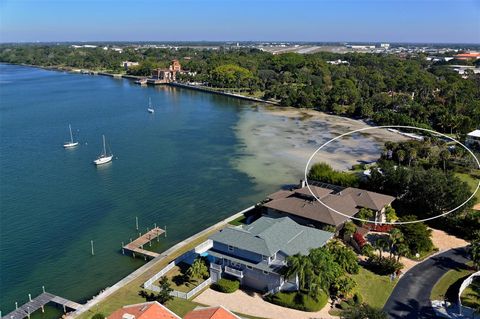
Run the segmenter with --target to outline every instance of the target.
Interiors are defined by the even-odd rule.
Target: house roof
[[[323,246],[333,235],[332,233],[300,225],[288,217],[278,218],[274,218],[263,216],[251,224],[241,227],[228,227],[209,237],[214,241],[262,255],[267,256],[271,256],[280,251],[287,255],[293,255],[298,253],[307,254],[310,249]]]
[[[475,130],[467,134],[467,136],[476,137],[480,137],[480,130],[476,129],[478,130]]]
[[[359,207],[364,207],[378,211],[387,205],[391,204],[395,199],[394,197],[364,190],[356,188],[349,187],[335,193],[330,189],[314,186],[310,186],[313,192],[321,202],[317,201],[308,188],[304,187],[293,192],[289,196],[273,199],[262,206],[282,212],[298,216],[331,225],[338,226],[344,223],[348,218],[353,216],[359,211]],[[330,207],[338,211],[347,216],[342,215],[329,208]]]
[[[240,317],[239,317],[228,310],[222,306],[217,307],[199,308],[187,313],[184,317],[184,319],[240,319]]]
[[[181,319],[181,318],[161,304],[155,301],[125,306],[117,310],[110,315],[108,319],[147,319]]]

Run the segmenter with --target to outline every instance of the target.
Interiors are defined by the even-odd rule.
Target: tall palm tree
[[[301,255],[297,254],[292,256],[287,257],[287,267],[284,275],[288,278],[294,276],[298,276],[299,284],[299,289],[305,289],[307,282],[307,278],[309,277],[312,266],[311,260],[306,256]]]
[[[445,172],[446,168],[446,162],[450,157],[450,152],[448,150],[444,149],[439,154],[439,156],[443,163],[443,169]]]
[[[396,153],[397,158],[399,162],[399,166],[405,159],[406,154],[404,150],[398,150]]]
[[[410,148],[408,152],[408,158],[409,162],[408,165],[411,166],[412,161],[414,161],[417,157],[417,150],[414,148]]]
[[[395,228],[391,230],[389,234],[389,240],[390,248],[389,246],[390,252],[390,257],[392,257],[392,255],[395,249],[398,249],[398,245],[402,242],[403,242],[404,238],[403,233],[397,228]]]

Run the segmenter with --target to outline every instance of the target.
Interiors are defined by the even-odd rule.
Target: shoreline
[[[75,311],[67,313],[66,317],[71,319],[76,318],[86,313],[94,307],[143,274],[154,267],[154,266],[170,257],[174,253],[183,248],[192,242],[211,232],[226,226],[230,222],[238,218],[256,207],[256,205],[252,205],[243,210],[232,215],[218,222],[183,240],[169,248],[156,257],[132,272],[113,285],[104,289],[98,294],[89,299],[81,308]]]

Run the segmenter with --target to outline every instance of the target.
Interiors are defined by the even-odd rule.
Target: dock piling
[[[122,242],[121,245],[122,254],[124,255],[124,242]]]
[[[94,243],[92,239],[91,242],[91,255],[94,256]]]
[[[139,228],[138,223],[138,217],[137,216],[135,217],[136,221],[136,230],[138,231]]]
[[[45,286],[42,286],[42,290],[44,294],[45,292]]]
[[[164,229],[165,239],[167,236],[167,227],[165,224]]]
[[[28,295],[30,303],[32,301],[31,294],[30,293]]]
[[[17,311],[18,307],[18,303],[16,300],[15,304],[15,308]]]

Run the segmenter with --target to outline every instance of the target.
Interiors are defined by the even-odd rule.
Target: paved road
[[[462,268],[468,260],[466,257],[467,253],[465,248],[459,248],[457,249],[452,249],[428,259],[414,267],[401,278],[385,305],[384,309],[392,319],[406,318],[406,319],[429,318],[435,318],[431,305],[429,297],[432,289],[436,283],[447,271],[457,268]]]

